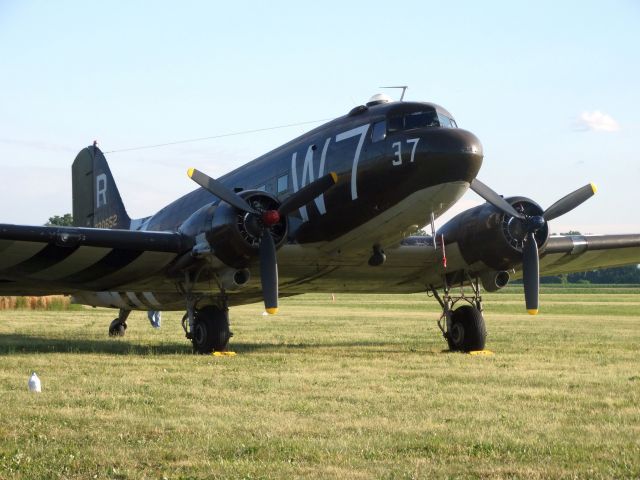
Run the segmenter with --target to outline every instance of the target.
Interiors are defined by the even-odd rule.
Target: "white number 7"
[[[357,186],[357,168],[359,159],[366,134],[369,128],[369,124],[367,124],[336,135],[336,142],[351,138],[360,135],[360,136],[355,153],[352,166],[351,179],[351,192],[352,200],[358,199]]]

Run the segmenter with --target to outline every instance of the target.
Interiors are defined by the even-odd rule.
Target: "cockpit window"
[[[382,120],[382,121],[374,123],[372,131],[372,142],[377,142],[386,138],[386,121]]]
[[[403,130],[409,130],[418,128],[433,127],[457,128],[456,122],[451,118],[441,113],[434,110],[426,110],[424,111],[409,113],[402,116],[395,116],[387,118],[387,132],[391,133]]]
[[[419,112],[408,114],[404,117],[405,121],[405,129],[409,130],[411,129],[427,127],[436,127],[440,126],[437,113],[434,111],[425,111],[423,112]]]
[[[401,116],[396,116],[394,117],[390,117],[388,120],[387,124],[388,126],[387,131],[390,133],[402,130],[404,127],[404,118]]]
[[[457,124],[455,122],[452,118],[448,117],[441,113],[438,113],[438,118],[441,126],[447,128],[457,128]]]

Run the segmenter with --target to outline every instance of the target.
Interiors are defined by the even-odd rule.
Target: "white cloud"
[[[587,130],[610,132],[618,131],[620,128],[619,123],[609,115],[596,110],[591,112],[585,111],[580,115],[578,122],[581,127]]]

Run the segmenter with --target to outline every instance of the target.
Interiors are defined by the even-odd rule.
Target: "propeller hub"
[[[271,227],[275,225],[280,222],[281,218],[279,212],[276,210],[267,210],[262,213],[262,221],[266,227]]]
[[[545,219],[541,216],[537,215],[538,216],[533,216],[528,218],[527,223],[528,231],[530,231],[534,232],[544,227],[545,223]]]

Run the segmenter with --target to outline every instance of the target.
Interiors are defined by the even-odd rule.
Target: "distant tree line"
[[[582,272],[541,277],[540,282],[546,284],[640,284],[640,268],[636,265],[611,268]]]
[[[45,226],[73,226],[73,219],[72,214],[68,213],[61,216],[57,215],[51,216]]]

